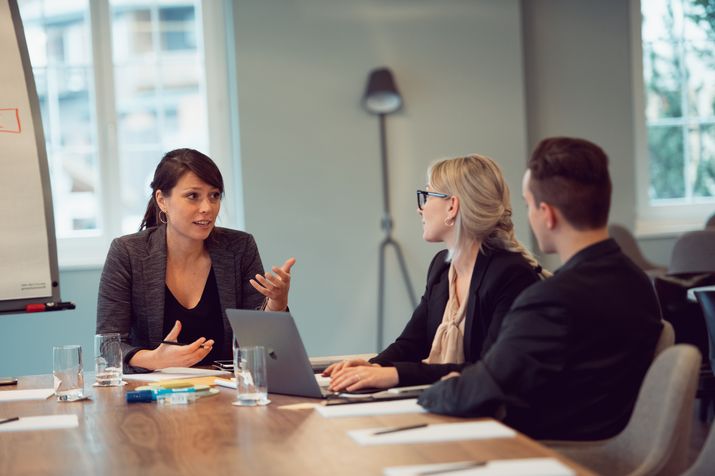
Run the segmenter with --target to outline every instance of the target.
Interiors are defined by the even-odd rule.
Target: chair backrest
[[[665,267],[654,264],[645,258],[642,253],[635,238],[627,228],[619,224],[610,224],[608,227],[609,236],[615,240],[625,255],[629,257],[638,267],[645,271]]]
[[[649,369],[642,384],[633,413],[625,429],[619,434],[605,443],[611,466],[607,469],[606,474],[653,475],[653,476],[679,474],[685,470],[691,430],[692,413],[701,359],[699,351],[693,346],[680,344],[668,348],[657,357]]]
[[[655,350],[654,357],[656,357],[662,353],[666,349],[673,346],[675,341],[675,335],[673,327],[670,322],[665,320],[661,320],[663,327],[658,341],[657,341]]]
[[[705,227],[707,229],[711,228],[715,228],[715,213],[713,213],[708,219],[706,222]]]
[[[682,476],[712,476],[715,468],[715,425],[710,430],[707,438],[703,446],[697,459],[693,464]]]
[[[695,296],[703,312],[708,336],[708,345],[710,366],[714,374],[715,372],[715,290],[703,290],[701,291],[695,290]]]
[[[715,273],[715,229],[707,229],[685,233],[677,240],[672,251],[670,263],[668,269],[668,274],[674,275],[681,274],[698,274]]]

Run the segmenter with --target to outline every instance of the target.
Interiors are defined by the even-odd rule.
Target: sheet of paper
[[[14,390],[0,391],[0,402],[5,402],[23,400],[43,400],[54,394],[54,388],[42,388],[40,389],[32,389]]]
[[[237,386],[235,378],[228,379],[224,378],[216,378],[214,381],[215,384],[223,387],[236,389]]]
[[[427,411],[417,404],[417,399],[407,399],[403,400],[394,400],[390,401],[349,404],[322,406],[316,407],[316,411],[326,418],[364,416],[411,413],[423,413]]]
[[[209,376],[226,375],[228,372],[220,370],[208,369],[172,367],[158,370],[150,373],[138,374],[124,374],[123,379],[131,381],[158,382],[168,380],[175,380],[187,378],[192,378],[204,376]]]
[[[38,416],[22,417],[17,421],[0,424],[0,432],[24,431],[43,430],[74,428],[79,426],[77,414],[69,414],[67,415],[52,415]]]
[[[465,469],[450,471],[445,475],[454,476],[572,476],[576,474],[573,470],[554,458],[529,458],[525,459],[501,460],[488,461],[484,466],[465,467],[472,462],[461,462],[438,464],[391,467],[385,468],[383,474],[387,476],[416,476],[430,471],[447,470],[464,467]]]
[[[496,421],[481,421],[475,422],[432,424],[424,427],[383,434],[374,434],[378,431],[391,429],[389,427],[375,428],[348,431],[348,434],[358,443],[362,445],[398,444],[420,443],[499,438],[510,438],[516,436],[516,431]]]
[[[315,378],[317,382],[320,387],[328,387],[330,383],[331,379],[330,377],[325,377],[320,374],[321,373],[315,373]]]

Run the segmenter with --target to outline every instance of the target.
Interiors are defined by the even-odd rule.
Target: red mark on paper
[[[15,133],[21,133],[21,127],[19,115],[19,109],[15,108],[0,108],[0,132]]]

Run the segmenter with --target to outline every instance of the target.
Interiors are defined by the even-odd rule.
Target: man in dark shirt
[[[533,285],[520,294],[505,317],[496,341],[479,362],[468,367],[457,377],[444,380],[427,389],[418,401],[431,412],[461,416],[498,416],[507,424],[535,438],[574,440],[610,438],[624,428],[631,414],[641,383],[654,355],[655,346],[661,331],[660,314],[655,294],[647,276],[626,257],[615,242],[608,237],[607,226],[611,189],[607,157],[600,147],[586,140],[552,137],[541,142],[533,153],[523,180],[523,195],[528,207],[529,222],[543,253],[558,253],[563,265],[551,278]]]

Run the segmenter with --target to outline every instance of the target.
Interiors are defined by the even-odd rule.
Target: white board
[[[37,302],[59,301],[58,274],[50,184],[44,138],[36,90],[16,0],[0,0],[0,101],[0,189],[2,208],[0,231],[0,312],[21,308],[26,304]]]

